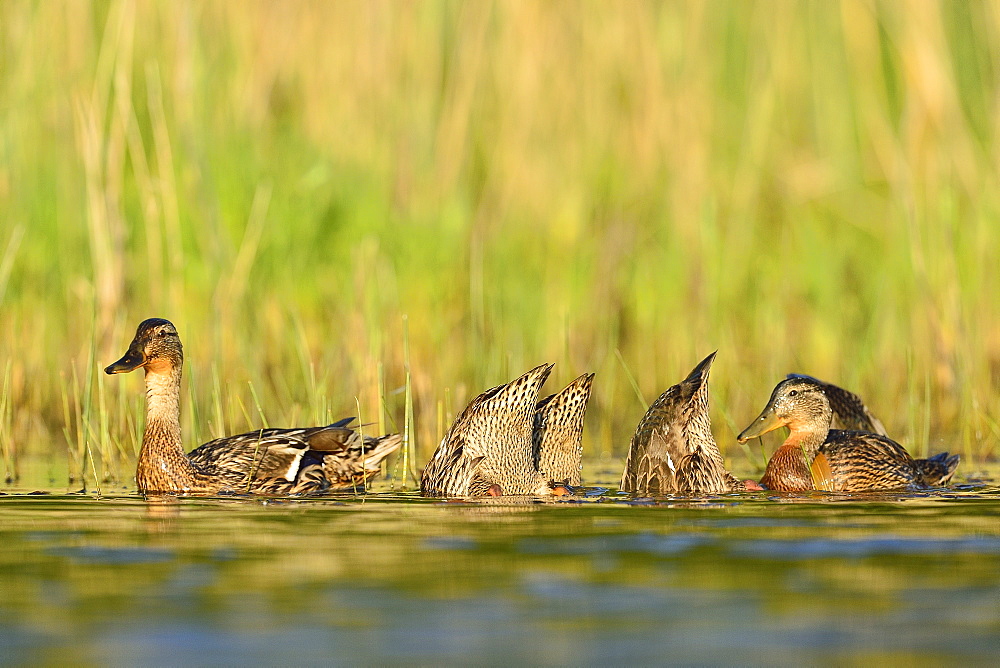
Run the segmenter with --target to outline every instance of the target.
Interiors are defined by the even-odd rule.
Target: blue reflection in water
[[[616,503],[479,505],[430,503],[396,494],[390,500],[286,502],[264,506],[252,500],[187,500],[155,513],[136,499],[97,503],[92,499],[47,497],[44,509],[25,497],[0,500],[0,572],[4,573],[0,625],[4,662],[133,665],[222,664],[493,664],[572,665],[765,663],[772,665],[934,660],[983,663],[992,660],[1000,639],[1000,500],[989,493],[905,502],[777,503],[755,497],[723,503]]]

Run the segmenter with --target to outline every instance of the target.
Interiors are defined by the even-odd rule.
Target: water
[[[1000,486],[969,483],[940,494],[869,497],[734,495],[704,501],[636,502],[600,489],[575,502],[452,503],[387,492],[356,498],[264,502],[252,499],[184,499],[174,503],[148,503],[139,497],[12,493],[0,497],[0,657],[4,664],[145,665],[236,664],[768,664],[908,662],[994,664],[1000,641]]]

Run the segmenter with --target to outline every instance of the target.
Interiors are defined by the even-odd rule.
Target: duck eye
[[[792,397],[797,396],[798,392],[797,390],[792,390],[789,392],[789,396]]]
[[[159,336],[161,337],[165,337],[170,335],[170,332],[166,330],[162,330],[159,332]]]

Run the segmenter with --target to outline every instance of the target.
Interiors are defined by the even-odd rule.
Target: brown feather
[[[153,318],[140,324],[125,356],[107,368],[106,373],[122,373],[141,367],[145,369],[147,417],[136,473],[137,486],[141,493],[168,493],[211,494],[221,492],[249,492],[265,494],[298,494],[315,493],[362,484],[379,473],[379,462],[398,448],[401,441],[399,434],[365,438],[349,427],[353,417],[327,426],[295,429],[265,429],[213,440],[185,455],[182,445],[179,418],[183,349],[175,327],[167,320]]]
[[[632,439],[621,483],[622,491],[649,495],[707,493],[719,493],[742,488],[742,484],[726,470],[712,432],[708,410],[708,376],[716,353],[712,353],[694,368],[685,380],[667,389],[650,407],[640,422]]]
[[[818,488],[842,492],[856,492],[916,488],[943,484],[951,478],[960,458],[943,453],[926,460],[914,460],[903,446],[884,435],[866,431],[830,429],[835,413],[843,421],[866,424],[882,430],[881,423],[873,416],[857,395],[809,376],[791,375],[776,386],[759,420],[772,414],[772,425],[783,424],[791,428],[788,438],[769,460],[761,483],[770,489],[781,491],[804,491]],[[752,436],[753,423],[740,437]],[[840,407],[833,410],[831,395]]]

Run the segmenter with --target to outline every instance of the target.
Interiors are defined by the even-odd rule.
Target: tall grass
[[[139,375],[108,379],[98,369],[121,355],[139,319],[156,315],[177,323],[187,351],[185,433],[200,439],[272,424],[386,413],[407,430],[406,398],[412,396],[412,466],[424,464],[450,415],[475,393],[543,361],[558,361],[553,384],[598,371],[584,446],[588,457],[620,458],[647,399],[682,377],[711,350],[720,349],[711,380],[719,440],[736,468],[757,466],[759,453],[735,449],[731,432],[756,415],[774,383],[788,370],[812,373],[863,393],[892,434],[919,452],[946,447],[974,458],[993,457],[1000,432],[1000,274],[996,270],[1000,10],[991,2],[470,3],[12,2],[0,3],[0,366],[9,365],[0,430],[5,452],[63,462],[80,475],[89,443],[97,477],[128,479],[141,422]]]

